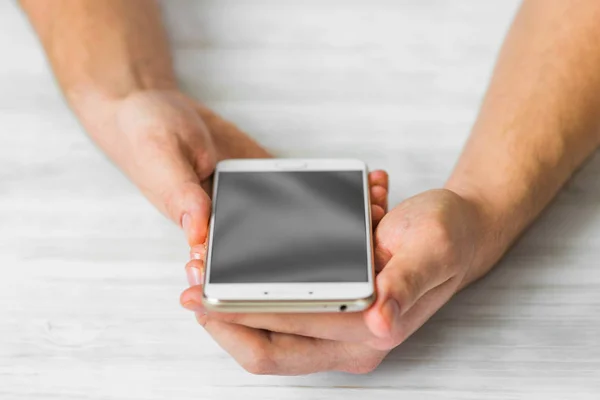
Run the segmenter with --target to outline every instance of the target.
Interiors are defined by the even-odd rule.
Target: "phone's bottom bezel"
[[[366,298],[354,299],[346,299],[332,300],[328,299],[300,300],[291,300],[287,299],[283,300],[221,300],[207,297],[203,297],[203,303],[207,311],[246,313],[321,313],[344,312],[358,312],[366,310],[372,305],[375,300],[375,292]]]

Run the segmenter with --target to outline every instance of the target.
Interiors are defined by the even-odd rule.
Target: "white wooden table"
[[[490,277],[459,295],[368,377],[331,373],[300,377],[252,376],[242,370],[198,327],[190,314],[179,307],[177,297],[186,284],[183,267],[188,253],[181,233],[154,210],[90,142],[61,100],[34,36],[14,2],[0,2],[0,399],[7,399],[439,399],[600,399],[600,155],[589,162]],[[498,48],[518,3],[514,0],[479,1],[337,0],[228,0],[194,1],[170,0],[164,3],[181,80],[191,92],[237,123],[281,156],[354,156],[389,170],[392,177],[392,203],[444,182],[471,127]]]

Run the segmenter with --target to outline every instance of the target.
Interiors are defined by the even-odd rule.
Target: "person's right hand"
[[[159,210],[184,229],[190,246],[204,243],[210,215],[210,195],[211,179],[217,160],[229,158],[260,158],[271,157],[267,151],[233,125],[225,121],[215,113],[186,96],[176,91],[141,91],[116,100],[104,100],[84,103],[76,108],[84,125],[94,139],[118,166]]]

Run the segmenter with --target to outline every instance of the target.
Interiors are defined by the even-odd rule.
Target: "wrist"
[[[117,92],[101,87],[81,85],[65,92],[68,103],[78,118],[85,129],[93,136],[98,128],[105,127],[115,115],[118,109],[119,105],[128,99],[136,96],[161,94],[179,97],[185,97],[176,87],[167,86],[141,87],[133,88],[127,92],[123,91]]]
[[[179,92],[176,82],[170,79],[150,78],[141,78],[133,83],[131,80],[125,80],[118,82],[103,83],[95,82],[80,82],[73,84],[64,87],[65,98],[73,110],[77,113],[88,109],[92,109],[98,105],[114,102],[124,99],[133,95],[145,92]]]
[[[445,189],[452,191],[464,201],[471,214],[469,219],[470,223],[471,236],[474,246],[474,251],[469,268],[460,287],[461,289],[482,277],[491,270],[494,265],[498,262],[508,249],[514,240],[508,232],[512,231],[508,226],[501,210],[475,187],[464,184],[457,184],[450,180],[445,186]]]

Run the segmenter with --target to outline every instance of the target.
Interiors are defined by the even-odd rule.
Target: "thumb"
[[[447,280],[431,262],[421,257],[421,260],[402,251],[391,257],[383,269],[376,277],[377,301],[365,314],[365,322],[373,334],[380,338],[390,338],[397,335],[401,327],[401,318],[425,293],[443,283]]]
[[[182,227],[184,231],[190,246],[194,246],[203,243],[206,239],[211,209],[211,201],[205,190],[196,182],[183,182],[174,187],[164,200],[165,208],[168,215],[173,221]]]
[[[201,172],[191,164],[183,154],[170,153],[159,158],[144,169],[144,176],[137,181],[143,191],[153,204],[175,223],[183,228],[190,246],[201,244],[206,240],[209,220],[211,212],[211,201],[208,194],[201,185]],[[212,173],[215,163],[213,155],[208,155],[204,170]]]

